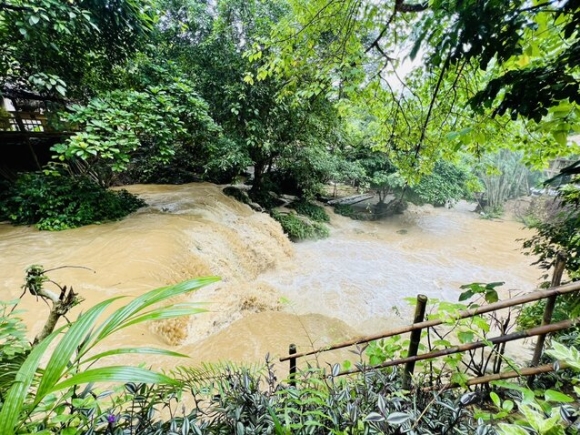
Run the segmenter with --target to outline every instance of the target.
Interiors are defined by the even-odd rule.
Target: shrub
[[[334,207],[334,212],[337,214],[354,219],[357,219],[358,214],[354,208],[351,205],[337,204]]]
[[[179,391],[180,383],[167,375],[144,368],[105,364],[111,356],[136,353],[149,355],[186,356],[178,353],[160,349],[133,347],[95,351],[101,342],[125,327],[151,321],[190,315],[205,311],[193,303],[167,304],[167,301],[217,281],[217,277],[201,277],[150,291],[121,306],[105,317],[105,313],[120,297],[108,299],[82,312],[76,320],[46,334],[44,338],[31,344],[22,342],[22,325],[12,311],[0,313],[0,353],[2,360],[0,367],[1,392],[0,411],[0,434],[28,433],[72,435],[81,434],[119,434],[114,426],[122,412],[134,413],[140,402],[166,403]],[[56,304],[51,295],[58,298],[56,294],[42,288],[43,283],[50,282],[66,293],[66,287],[62,287],[45,277],[42,266],[32,266],[29,270],[39,270],[34,288],[28,283],[25,289],[38,297],[51,300]],[[94,383],[126,383],[127,394],[94,391]],[[157,384],[155,396],[148,397],[141,394],[141,388],[129,389],[134,383]],[[135,428],[135,419],[130,419],[128,428]],[[55,311],[54,307],[47,319],[47,326]],[[153,416],[148,414],[146,428]],[[150,433],[139,430],[135,432],[130,433]],[[7,357],[10,363],[5,365]]]
[[[476,433],[477,427],[481,426],[477,433],[490,434],[489,426],[474,421],[468,408],[462,404],[461,392],[449,390],[441,391],[417,389],[413,394],[406,394],[401,388],[401,374],[398,370],[366,371],[347,377],[332,376],[327,371],[314,367],[298,372],[295,388],[279,382],[268,360],[264,373],[257,373],[247,369],[229,367],[206,383],[202,383],[198,380],[185,381],[195,398],[195,403],[206,406],[195,414],[208,416],[203,434],[313,434],[435,434]],[[330,369],[335,376],[340,370],[340,365],[336,364]],[[190,421],[191,426],[199,425],[202,419]],[[203,392],[213,393],[208,401]],[[201,433],[199,428],[188,433]]]
[[[293,241],[297,241],[307,239],[314,239],[329,237],[329,230],[325,225],[319,222],[309,222],[300,218],[293,214],[283,213],[276,211],[272,211],[271,216],[281,224],[283,230],[289,237]]]
[[[18,225],[29,225],[36,224],[39,230],[60,230],[78,227],[85,225],[120,219],[144,206],[145,202],[125,190],[111,191],[103,188],[87,177],[72,177],[64,175],[49,175],[39,172],[22,174],[14,184],[8,186],[6,190],[0,194],[0,218]]]
[[[308,217],[312,220],[318,222],[328,222],[331,220],[323,207],[317,205],[312,203],[305,200],[300,200],[290,204],[289,207],[295,210],[298,214],[304,215]]]
[[[233,197],[234,199],[245,204],[250,204],[251,200],[247,192],[243,190],[233,186],[227,186],[222,190],[225,195]]]

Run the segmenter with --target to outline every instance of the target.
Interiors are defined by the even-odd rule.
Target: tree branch
[[[395,6],[395,10],[399,12],[406,13],[419,12],[424,11],[429,8],[428,2],[416,3],[405,3],[405,0],[396,0]]]
[[[19,12],[28,11],[32,12],[33,10],[32,8],[24,6],[15,6],[4,2],[0,2],[0,11],[5,10],[13,12]]]

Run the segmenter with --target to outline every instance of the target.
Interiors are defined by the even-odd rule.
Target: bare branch
[[[428,2],[416,3],[406,3],[405,0],[396,0],[395,6],[395,10],[399,12],[405,13],[409,13],[425,11],[428,7]]]
[[[33,9],[29,7],[23,6],[17,6],[9,4],[4,2],[0,2],[0,11],[7,10],[5,11],[14,12],[33,11]]]

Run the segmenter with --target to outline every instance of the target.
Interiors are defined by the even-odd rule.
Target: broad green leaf
[[[398,426],[403,424],[411,419],[411,415],[407,413],[401,412],[394,412],[390,414],[389,414],[386,419],[387,423],[391,424],[392,425]]]
[[[497,408],[501,408],[501,401],[498,395],[494,392],[490,392],[490,397],[492,401]]]
[[[202,313],[207,312],[207,310],[199,308],[194,304],[179,304],[161,308],[158,310],[154,310],[135,317],[123,324],[123,328],[129,326],[147,321],[158,321],[178,317]]]
[[[458,333],[458,337],[461,343],[469,343],[473,341],[474,337],[474,332],[470,331],[461,331]]]
[[[190,358],[190,356],[180,353],[164,349],[150,348],[140,347],[142,348],[122,348],[109,350],[92,356],[83,361],[85,363],[96,360],[100,360],[106,357],[113,356],[128,354],[152,354],[168,356],[186,358]]]
[[[116,297],[104,301],[94,306],[85,313],[81,314],[77,320],[73,323],[63,336],[53,352],[41,379],[36,396],[35,403],[39,403],[42,399],[60,379],[65,369],[70,364],[72,356],[77,350],[82,342],[87,339],[98,317],[115,301],[121,297]]]
[[[104,382],[120,382],[125,383],[129,382],[148,383],[160,383],[178,386],[179,382],[165,375],[141,368],[137,367],[119,366],[111,366],[109,367],[97,368],[84,371],[74,375],[62,382],[53,386],[51,392],[60,390],[74,386],[87,383]]]
[[[95,340],[99,341],[108,336],[115,331],[124,327],[129,318],[137,313],[154,304],[175,296],[192,291],[209,284],[219,281],[220,277],[213,277],[209,276],[185,281],[178,284],[153,290],[135,299],[125,306],[117,310],[102,323]]]
[[[554,402],[563,403],[569,403],[574,401],[575,400],[571,397],[563,393],[553,390],[550,389],[546,390],[544,394],[545,400]]]
[[[53,340],[62,331],[62,327],[48,336],[34,347],[16,374],[15,381],[4,399],[4,402],[0,411],[0,434],[7,435],[12,435],[21,416],[22,409],[26,398],[29,394],[29,390],[32,383],[41,360]]]

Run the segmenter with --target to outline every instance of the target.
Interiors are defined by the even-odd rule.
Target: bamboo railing
[[[423,320],[427,298],[422,295],[418,295],[414,323],[377,334],[364,336],[310,351],[298,352],[294,344],[290,345],[289,355],[278,359],[282,362],[289,361],[290,367],[290,383],[295,386],[297,360],[304,357],[353,346],[364,344],[369,342],[407,333],[411,333],[410,345],[407,357],[388,361],[376,366],[359,367],[349,370],[340,371],[337,376],[351,374],[365,370],[379,369],[392,366],[405,365],[403,385],[409,386],[410,377],[413,373],[415,361],[429,360],[456,353],[460,353],[493,345],[503,344],[529,337],[538,336],[531,367],[525,368],[512,372],[500,373],[470,379],[466,384],[471,385],[488,382],[492,380],[521,376],[531,376],[553,370],[551,365],[536,367],[542,354],[545,335],[558,331],[564,330],[580,324],[580,318],[570,319],[555,323],[550,323],[555,301],[558,296],[580,291],[580,282],[573,282],[562,286],[558,285],[561,279],[565,258],[558,256],[551,288],[544,290],[537,290],[511,299],[469,309],[459,312],[455,319],[460,320],[545,299],[549,299],[544,313],[542,325],[513,333],[502,335],[481,341],[467,343],[423,354],[417,356],[417,351],[422,330],[448,323],[441,319]]]

